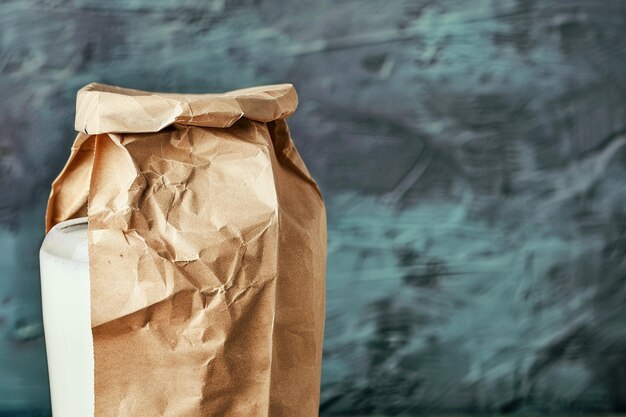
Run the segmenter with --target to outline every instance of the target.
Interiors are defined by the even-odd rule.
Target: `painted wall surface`
[[[506,412],[524,410],[541,412],[626,410],[626,4],[620,0],[391,0],[294,1],[260,0],[1,0],[0,15],[0,415],[3,410],[49,409],[49,400],[39,298],[37,250],[43,237],[43,216],[49,185],[64,163],[73,137],[74,94],[82,85],[94,81],[150,90],[212,92],[265,83],[294,82],[302,104],[290,123],[295,141],[327,199],[329,220],[328,302],[322,394],[322,413]]]

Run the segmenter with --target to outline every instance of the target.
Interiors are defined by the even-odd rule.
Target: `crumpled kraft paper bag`
[[[318,415],[325,296],[326,220],[321,194],[293,144],[285,120],[296,109],[297,97],[293,86],[286,84],[239,90],[223,94],[186,94],[152,93],[91,83],[78,92],[76,122],[78,133],[68,163],[53,184],[47,214],[47,230],[60,221],[87,215],[90,259],[92,325],[95,355],[95,415],[99,417],[217,416],[292,417]]]

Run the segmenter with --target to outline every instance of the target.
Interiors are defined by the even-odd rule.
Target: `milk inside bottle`
[[[80,218],[59,223],[47,234],[40,251],[42,306],[52,405],[53,417],[83,417],[94,416],[94,365],[90,313],[90,292],[87,235],[87,218]]]

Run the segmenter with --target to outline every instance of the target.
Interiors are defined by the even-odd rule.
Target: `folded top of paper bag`
[[[235,122],[243,117],[260,122],[267,122],[288,117],[295,111],[298,101],[296,92],[291,84],[272,85],[242,89],[220,94],[183,94],[151,92],[92,83],[85,86],[78,92],[76,109],[75,130],[88,134],[156,132],[174,124],[224,128],[232,126]]]

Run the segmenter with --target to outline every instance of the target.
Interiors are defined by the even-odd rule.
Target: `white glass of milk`
[[[79,218],[60,223],[49,231],[40,250],[40,260],[42,307],[49,375],[52,406],[53,417],[88,417],[94,415],[94,365],[90,313],[90,290],[88,260],[87,227],[87,218]]]

